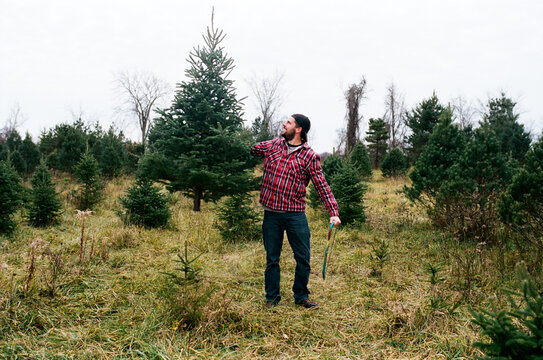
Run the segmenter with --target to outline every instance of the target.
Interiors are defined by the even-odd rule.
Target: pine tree
[[[364,180],[371,178],[372,174],[372,170],[370,160],[366,151],[364,144],[359,141],[355,146],[350,154],[348,159],[357,170],[359,174],[361,179]]]
[[[365,211],[364,213],[363,197],[367,189],[365,185],[360,182],[360,178],[357,171],[351,163],[345,162],[339,171],[333,176],[332,181],[331,188],[337,202],[341,219],[343,224],[351,224],[358,225],[365,222],[366,218]]]
[[[20,135],[17,130],[10,131],[6,138],[6,145],[7,145],[10,152],[13,152],[19,149],[19,148],[22,143],[22,139]]]
[[[342,168],[344,160],[337,154],[333,154],[328,156],[324,159],[322,163],[322,167],[323,173],[329,185],[331,184],[333,176]]]
[[[227,198],[223,204],[219,205],[217,213],[218,221],[215,226],[219,231],[223,239],[228,242],[258,241],[261,237],[261,228],[257,225],[259,218],[258,214],[251,205],[252,201],[251,197],[246,193],[233,195]]]
[[[505,194],[500,198],[499,209],[501,219],[525,241],[527,245],[533,245],[535,248],[535,258],[533,262],[539,269],[543,263],[543,222],[540,220],[543,219],[543,139],[533,145],[532,149],[527,153],[525,166],[515,175]]]
[[[376,119],[372,118],[369,121],[369,129],[367,132],[367,136],[365,139],[368,144],[368,149],[372,163],[373,167],[378,170],[383,159],[386,154],[388,147],[388,133],[385,121],[380,118]]]
[[[40,154],[38,145],[33,142],[31,137],[29,133],[27,132],[24,139],[19,147],[19,151],[26,163],[27,167],[27,173],[29,174],[33,173],[40,161]]]
[[[543,355],[543,298],[541,286],[526,274],[522,284],[522,293],[507,292],[509,302],[512,310],[508,311],[498,309],[493,305],[491,310],[482,309],[478,311],[471,310],[473,317],[472,322],[481,327],[483,335],[490,338],[490,343],[484,342],[475,342],[474,346],[480,348],[486,354],[481,359],[489,360],[494,359],[514,360],[519,359],[541,359]],[[520,298],[519,302],[515,297]]]
[[[383,177],[392,177],[405,176],[409,168],[409,162],[407,158],[398,148],[394,148],[387,154],[381,165],[381,169]]]
[[[253,134],[254,140],[255,142],[259,142],[267,140],[273,139],[273,135],[270,131],[269,128],[266,123],[263,122],[261,117],[256,117],[251,126],[251,133]]]
[[[91,155],[88,151],[82,155],[80,160],[75,167],[75,176],[80,185],[78,191],[74,195],[78,208],[82,210],[93,209],[97,203],[101,200],[102,196],[103,183],[100,177],[100,173],[98,163],[92,154]]]
[[[487,107],[487,112],[484,116],[482,126],[487,126],[495,133],[501,147],[501,152],[505,155],[511,155],[514,159],[522,163],[525,155],[530,147],[531,139],[529,133],[525,131],[524,126],[518,122],[519,114],[514,111],[516,103],[502,93],[501,97],[489,100]]]
[[[464,152],[457,162],[449,170],[450,179],[443,184],[438,199],[442,202],[454,200],[454,206],[450,206],[451,214],[447,225],[449,229],[465,238],[469,237],[478,239],[482,241],[493,242],[495,234],[494,230],[499,226],[499,216],[497,206],[500,196],[505,190],[516,170],[516,162],[500,152],[500,143],[495,134],[486,127],[481,127],[474,131],[473,136],[467,143]]]
[[[450,206],[454,201],[456,196],[447,196],[443,194],[443,186],[452,179],[451,167],[458,162],[464,151],[466,142],[465,134],[461,131],[457,125],[452,123],[452,115],[450,111],[445,111],[441,116],[439,121],[429,139],[427,144],[420,155],[410,175],[412,186],[404,188],[407,196],[412,202],[418,203],[425,207],[429,215],[435,223],[443,225],[452,215]]]
[[[0,161],[5,161],[7,162],[9,158],[9,149],[5,143],[0,140]]]
[[[159,188],[153,185],[153,181],[146,177],[139,177],[133,185],[129,188],[124,196],[119,199],[126,211],[118,214],[125,223],[152,228],[162,227],[166,226],[171,216],[170,210],[168,206],[168,200],[167,196],[161,193]]]
[[[430,98],[421,102],[417,107],[407,114],[406,122],[412,133],[407,137],[408,152],[411,162],[415,163],[429,140],[429,138],[433,131],[434,126],[438,123],[441,115],[445,108],[440,104],[435,92]]]
[[[13,167],[21,177],[22,177],[26,176],[27,170],[27,164],[25,160],[23,158],[19,150],[15,150],[11,152],[10,151],[9,158],[10,162]]]
[[[32,189],[31,192],[31,200],[29,204],[27,217],[31,225],[38,227],[54,224],[57,222],[61,212],[61,204],[52,181],[50,172],[44,162],[42,162],[37,167],[31,180]]]
[[[96,138],[94,146],[92,148],[92,152],[99,164],[100,170],[103,175],[108,178],[112,178],[121,174],[122,171],[126,164],[128,156],[128,151],[125,144],[123,132],[116,134],[114,128],[112,127],[105,133],[101,131],[96,134]]]
[[[240,135],[243,131],[241,113],[241,102],[237,100],[233,81],[227,78],[233,68],[233,59],[227,56],[221,44],[225,36],[222,31],[215,29],[212,21],[211,27],[204,36],[205,46],[194,48],[188,59],[190,66],[186,73],[188,80],[179,84],[172,106],[168,109],[160,111],[160,115],[149,135],[150,149],[155,155],[148,157],[142,163],[142,167],[156,179],[166,183],[170,191],[181,191],[194,200],[193,211],[199,211],[202,200],[217,200],[224,196],[243,192],[255,186],[251,170],[258,161],[249,153],[249,145],[242,141]]]
[[[73,172],[75,166],[79,161],[85,152],[88,145],[93,146],[88,140],[88,129],[80,119],[71,124],[60,124],[46,132],[43,132],[40,137],[40,153],[47,159],[47,163],[51,168],[68,172]]]
[[[0,161],[0,234],[5,234],[10,233],[14,230],[16,223],[11,219],[21,201],[21,187],[20,182],[21,180],[14,169],[9,164],[4,161]]]

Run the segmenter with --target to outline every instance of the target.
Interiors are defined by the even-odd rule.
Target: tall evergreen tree
[[[406,122],[412,133],[407,138],[408,153],[411,161],[413,164],[419,157],[427,143],[435,125],[437,124],[442,113],[445,109],[439,102],[438,98],[434,92],[431,98],[422,101],[417,107],[407,114]]]
[[[74,195],[77,203],[77,207],[82,210],[93,209],[97,203],[101,200],[103,185],[100,175],[98,163],[92,154],[87,151],[82,155],[80,160],[75,167],[75,177],[80,185],[78,191]]]
[[[15,227],[15,222],[11,219],[21,201],[21,190],[20,179],[15,170],[5,161],[0,161],[0,234],[4,234],[12,232]]]
[[[365,139],[368,144],[368,149],[372,163],[373,167],[377,170],[379,168],[381,163],[387,152],[388,146],[388,132],[385,121],[380,118],[370,118],[369,121],[369,128],[367,132],[367,136]]]
[[[359,142],[354,146],[352,151],[349,155],[348,160],[354,167],[358,172],[362,180],[368,179],[372,177],[372,172],[371,163],[367,153],[366,148],[363,143]]]
[[[466,139],[464,134],[457,125],[452,123],[452,115],[450,111],[445,111],[441,116],[439,121],[430,137],[427,145],[423,150],[410,175],[412,185],[404,188],[407,196],[411,201],[419,203],[427,210],[429,215],[436,223],[441,224],[453,215],[449,214],[450,208],[449,204],[453,201],[454,197],[443,196],[442,189],[445,183],[451,180],[452,176],[450,169],[459,159],[462,155],[465,149]]]
[[[31,225],[38,227],[50,225],[56,223],[61,212],[61,204],[52,181],[50,172],[44,162],[43,162],[37,166],[31,181],[32,188],[31,193],[31,200],[29,204],[27,217]]]
[[[237,100],[233,81],[227,78],[233,68],[233,59],[226,54],[221,44],[225,36],[224,32],[214,28],[213,21],[203,38],[206,45],[196,47],[190,54],[188,61],[190,66],[186,71],[187,81],[180,83],[171,107],[162,111],[149,135],[150,149],[156,153],[145,158],[141,166],[155,178],[166,183],[170,191],[182,191],[194,200],[193,211],[200,211],[201,200],[217,200],[223,196],[241,192],[253,185],[251,170],[257,162],[250,155],[249,146],[241,141],[240,133],[242,132],[241,103]]]
[[[481,127],[474,131],[473,136],[467,143],[464,151],[458,162],[453,165],[450,170],[451,177],[449,181],[445,182],[440,195],[443,198],[454,198],[458,199],[453,210],[453,215],[447,226],[453,231],[460,234],[464,237],[476,237],[481,240],[490,242],[494,240],[495,230],[499,223],[499,215],[497,206],[500,196],[505,190],[516,170],[516,162],[512,160],[510,156],[506,156],[500,152],[500,142],[494,133],[486,127]]]
[[[516,160],[522,163],[525,155],[530,147],[531,139],[529,133],[525,131],[524,126],[518,122],[519,114],[514,111],[516,103],[502,93],[500,98],[490,99],[487,106],[487,112],[484,114],[482,126],[487,126],[495,133],[500,144],[501,152],[506,155],[510,154]]]
[[[38,146],[33,141],[29,133],[27,132],[24,139],[19,147],[19,151],[26,163],[27,167],[27,171],[29,174],[33,173],[36,167],[40,161],[40,154]]]
[[[543,138],[533,145],[532,149],[527,153],[525,166],[515,175],[507,190],[503,195],[500,201],[499,207],[501,219],[521,237],[525,241],[528,248],[535,248],[535,262],[540,268],[543,264],[543,156]]]

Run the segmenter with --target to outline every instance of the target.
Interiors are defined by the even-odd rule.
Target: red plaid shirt
[[[331,216],[339,216],[337,203],[323,175],[318,155],[305,143],[289,155],[287,141],[281,137],[276,139],[260,142],[250,150],[253,155],[265,158],[260,199],[261,204],[274,210],[301,212],[305,211],[305,205],[306,187],[311,179],[319,196]]]

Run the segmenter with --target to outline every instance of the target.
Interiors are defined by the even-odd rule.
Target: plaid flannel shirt
[[[282,138],[276,138],[258,143],[250,150],[253,155],[265,158],[260,199],[261,204],[274,210],[300,212],[305,211],[305,204],[306,188],[311,179],[320,198],[331,216],[339,216],[337,203],[324,177],[320,164],[320,157],[305,143],[289,155],[287,141]]]

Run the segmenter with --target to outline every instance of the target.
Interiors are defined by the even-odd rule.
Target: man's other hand
[[[332,216],[334,217],[330,217],[330,224],[334,223],[334,226],[337,226],[341,224],[340,218],[336,216]]]

